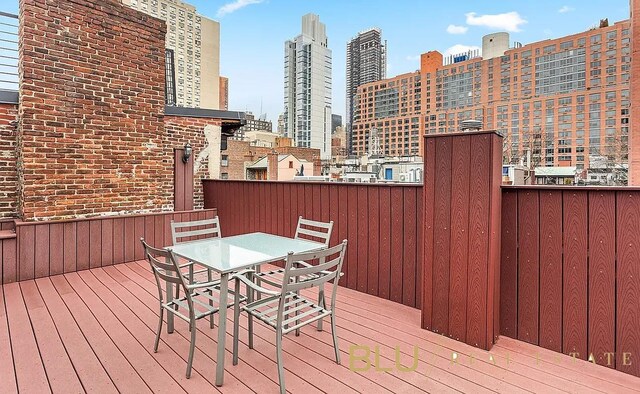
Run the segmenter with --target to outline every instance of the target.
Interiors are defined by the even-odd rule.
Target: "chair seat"
[[[278,269],[265,272],[257,272],[253,275],[258,278],[263,282],[275,287],[281,287],[282,281],[283,283],[285,268]],[[321,275],[313,273],[308,275],[302,275],[298,277],[298,281],[301,282],[317,279]],[[309,264],[302,262],[295,262],[299,266],[310,266]],[[341,271],[340,276],[345,275]],[[326,271],[321,273],[326,274]]]
[[[200,319],[218,312],[220,308],[220,285],[218,280],[216,285],[195,289],[191,293],[192,301],[194,305],[195,313],[194,315],[196,320]],[[188,311],[189,307],[186,295],[162,304],[162,307],[179,317],[188,322],[190,318],[179,311],[181,307]],[[228,294],[226,307],[231,307],[234,305],[235,295],[234,291],[229,290]],[[246,301],[246,296],[240,295],[240,301]]]
[[[283,323],[283,333],[285,334],[303,326],[311,322],[325,317],[331,314],[331,311],[320,306],[308,299],[294,293],[288,293],[285,298],[285,305],[284,309],[285,313]],[[277,328],[277,317],[280,299],[280,295],[260,299],[249,304],[243,306],[240,308],[273,328]]]

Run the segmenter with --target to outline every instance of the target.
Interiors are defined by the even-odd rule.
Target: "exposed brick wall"
[[[18,133],[20,215],[26,220],[172,209],[172,160],[164,138],[164,52],[166,28],[164,22],[124,6],[117,0],[20,0],[20,113]]]
[[[17,117],[18,107],[14,104],[4,104],[0,103],[0,218],[13,217],[17,216],[17,188],[16,151]]]
[[[228,179],[245,180],[245,166],[274,151],[278,154],[291,154],[300,159],[306,160],[314,164],[321,153],[319,149],[286,146],[273,148],[267,147],[252,146],[248,141],[236,140],[229,139],[227,145],[227,150],[222,151],[222,155],[228,155],[228,166],[221,168],[221,173],[228,173]],[[320,170],[320,166],[314,166],[314,173],[305,175],[319,175]]]
[[[175,148],[182,148],[188,141],[193,149],[192,160],[196,161],[207,145],[205,137],[204,130],[207,125],[221,126],[221,122],[218,120],[202,118],[193,118],[170,116],[166,116],[164,120],[166,132],[166,139],[168,147],[171,151]],[[199,168],[194,168],[194,209],[203,209],[204,203],[201,178],[209,178],[208,169],[208,156],[206,156],[199,162]],[[166,157],[172,159],[174,154]]]

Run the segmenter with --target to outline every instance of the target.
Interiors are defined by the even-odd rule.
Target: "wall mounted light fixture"
[[[192,148],[189,142],[187,142],[184,147],[184,150],[182,159],[183,163],[187,163],[192,154]]]

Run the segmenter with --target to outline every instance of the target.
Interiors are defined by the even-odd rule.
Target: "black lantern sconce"
[[[184,150],[182,159],[183,163],[187,163],[192,154],[192,148],[189,142],[187,142],[184,147]]]

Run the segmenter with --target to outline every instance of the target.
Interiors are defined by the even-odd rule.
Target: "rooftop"
[[[0,355],[4,361],[0,369],[0,391],[45,392],[117,391],[156,392],[171,391],[274,392],[278,389],[273,333],[259,322],[256,327],[256,342],[254,351],[241,342],[239,366],[231,364],[232,324],[228,324],[226,382],[220,389],[214,386],[216,335],[205,320],[200,325],[192,379],[185,379],[183,367],[188,348],[189,336],[187,324],[178,319],[174,335],[163,332],[158,353],[152,351],[157,318],[157,289],[147,262],[140,261],[0,286]],[[286,377],[291,392],[473,392],[610,392],[623,393],[640,392],[637,378],[502,336],[490,352],[484,351],[420,328],[420,310],[341,287],[338,294],[337,317],[338,333],[343,359],[343,365],[334,364],[330,327],[319,333],[313,327],[303,328],[301,336],[287,335],[284,341]],[[414,372],[401,372],[398,368],[412,368],[414,351],[418,352],[419,359]],[[355,355],[369,354],[366,363],[359,358],[349,359],[350,351]],[[401,365],[395,365],[395,348],[399,348]],[[241,341],[246,341],[245,321],[241,328]],[[378,368],[374,365],[379,352]]]

